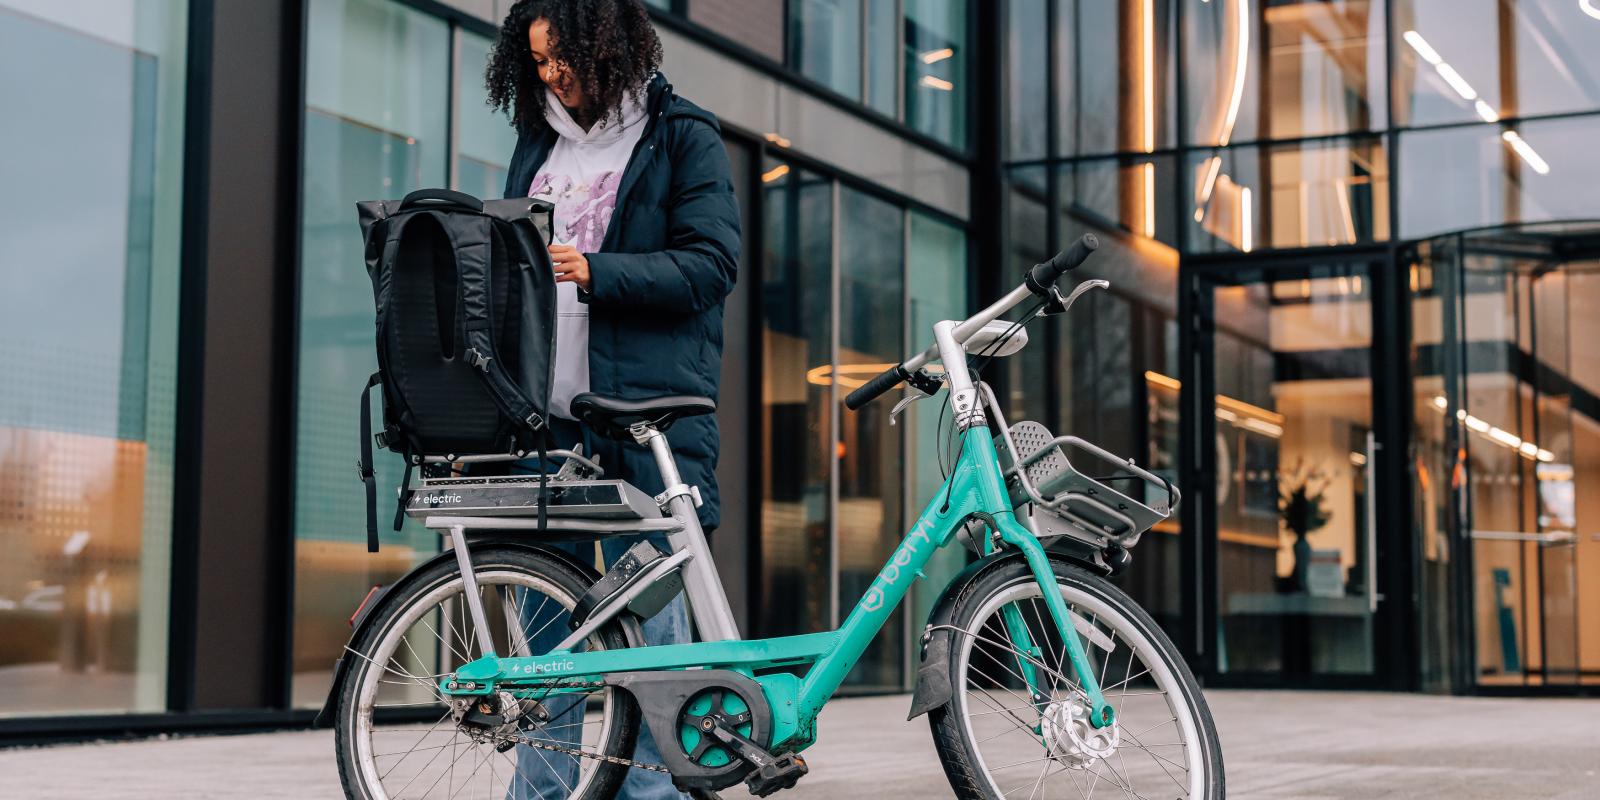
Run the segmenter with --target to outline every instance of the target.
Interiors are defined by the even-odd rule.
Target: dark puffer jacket
[[[587,254],[593,287],[579,296],[590,305],[590,391],[631,400],[670,393],[718,398],[723,338],[723,304],[735,281],[740,248],[740,216],[730,177],[730,166],[715,116],[674,94],[671,85],[658,73],[648,88],[646,127],[621,179],[614,213],[600,252]],[[709,529],[720,524],[719,497],[714,473],[720,448],[715,417],[703,416],[678,421],[667,434],[684,480],[702,488],[701,522]],[[621,477],[656,495],[664,488],[648,450],[633,444],[601,441],[598,445],[607,474]],[[548,129],[520,137],[509,168],[505,196],[526,197],[533,178],[555,145],[556,134]]]

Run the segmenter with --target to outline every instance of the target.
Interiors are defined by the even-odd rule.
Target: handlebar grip
[[[907,379],[909,375],[902,365],[897,364],[875,376],[866,383],[853,391],[846,397],[845,402],[846,407],[854,412],[881,395],[891,390],[897,384]]]
[[[1065,273],[1081,265],[1099,246],[1098,238],[1092,233],[1085,233],[1068,249],[1059,253],[1050,259],[1031,268],[1027,276],[1029,288],[1036,292],[1042,291],[1053,284]]]

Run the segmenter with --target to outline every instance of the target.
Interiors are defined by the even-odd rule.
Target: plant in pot
[[[1294,561],[1290,591],[1308,592],[1307,571],[1311,561],[1312,548],[1308,540],[1309,533],[1324,527],[1332,517],[1325,501],[1325,493],[1331,478],[1325,472],[1298,461],[1293,469],[1279,472],[1279,510],[1284,526],[1295,535],[1295,541],[1292,547]]]

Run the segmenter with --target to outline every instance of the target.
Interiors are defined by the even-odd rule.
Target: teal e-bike
[[[1107,282],[1086,280],[1065,297],[1055,283],[1095,249],[1088,237],[1029,271],[1023,284],[969,319],[936,323],[933,345],[855,389],[845,401],[852,411],[904,384],[894,415],[918,399],[946,393],[958,454],[949,475],[837,630],[761,639],[741,639],[695,511],[700,493],[680,478],[663,431],[677,419],[714,410],[705,398],[577,398],[573,410],[596,431],[650,449],[667,489],[654,497],[611,478],[579,448],[551,452],[542,528],[535,512],[541,483],[527,475],[476,477],[463,464],[509,457],[445,455],[427,459],[405,509],[444,537],[445,551],[363,602],[324,715],[334,726],[340,776],[351,798],[611,798],[634,769],[666,773],[680,790],[702,799],[739,784],[761,797],[792,786],[809,770],[802,754],[817,739],[819,715],[940,547],[964,547],[970,562],[944,589],[917,641],[920,659],[909,718],[926,715],[951,789],[961,798],[1222,798],[1225,784],[1219,743],[1202,692],[1174,646],[1147,613],[1107,579],[1125,568],[1140,534],[1172,515],[1180,494],[1166,479],[1075,436],[1056,436],[1034,421],[1007,424],[993,395],[969,363],[1020,350],[1028,320],[1066,311],[1079,296]],[[641,626],[669,604],[686,601],[697,635],[694,643],[645,646]],[[611,537],[638,539],[604,574],[556,543]],[[635,743],[648,729],[660,759],[636,758]]]

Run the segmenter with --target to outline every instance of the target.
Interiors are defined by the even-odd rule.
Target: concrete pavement
[[[1208,691],[1223,743],[1230,797],[1236,800],[1318,800],[1386,798],[1548,798],[1594,800],[1600,797],[1600,701],[1577,699],[1489,699],[1397,694],[1236,691]],[[147,798],[311,798],[340,796],[330,732],[318,731],[89,744],[0,751],[0,798],[127,800]],[[950,796],[924,720],[905,722],[908,696],[839,699],[822,714],[820,742],[805,754],[813,770],[795,789],[776,796],[787,800],[863,797],[916,800]]]

